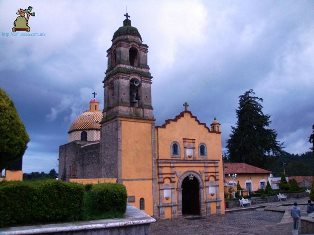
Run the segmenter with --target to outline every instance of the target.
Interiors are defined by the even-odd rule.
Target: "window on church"
[[[138,53],[137,49],[136,49],[132,47],[131,49],[130,47],[129,54],[129,61],[131,66],[137,66],[138,62]]]
[[[179,145],[177,142],[173,142],[171,146],[171,152],[172,156],[179,156],[180,152]]]
[[[199,147],[199,152],[200,156],[206,156],[207,154],[206,145],[205,144],[201,144]]]
[[[144,198],[140,198],[140,210],[145,210],[145,202]]]
[[[82,131],[81,134],[81,141],[87,141],[87,132],[86,131]]]
[[[115,49],[112,53],[112,58],[111,56],[112,62],[112,64],[111,64],[113,68],[116,64],[116,53]]]

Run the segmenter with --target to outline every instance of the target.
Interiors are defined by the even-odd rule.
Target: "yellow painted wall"
[[[199,152],[198,148],[200,143],[205,143],[207,147],[207,159],[212,160],[221,160],[222,151],[221,140],[221,135],[214,133],[209,133],[207,129],[203,125],[199,125],[195,120],[190,114],[186,112],[183,117],[179,119],[175,122],[172,122],[165,127],[167,128],[158,128],[158,140],[159,144],[158,149],[158,159],[171,159],[170,146],[173,141],[177,141],[180,146],[180,158],[184,159],[184,152],[183,138],[195,139],[195,154],[199,160]]]
[[[6,170],[5,173],[5,181],[22,181],[23,179],[23,172],[21,171],[16,171]]]
[[[121,119],[121,126],[122,132],[121,136],[122,140],[121,157],[122,164],[121,166],[122,172],[121,179],[130,178],[132,179],[137,178],[152,178],[152,122],[147,121],[143,121],[131,119]]]
[[[153,215],[153,207],[152,188],[152,181],[150,180],[148,181],[141,180],[137,181],[125,181],[122,183],[126,186],[127,190],[128,196],[135,196],[135,202],[127,202],[130,204],[138,208],[140,208],[140,198],[144,198],[145,202],[145,209],[144,207],[145,212],[149,214],[149,215]]]
[[[120,119],[121,123],[121,137],[122,141],[121,150],[121,175],[118,177],[123,180],[123,184],[127,187],[128,196],[135,196],[135,203],[130,203],[139,208],[139,202],[140,198],[145,198],[145,212],[153,216],[153,207],[152,184],[152,132],[153,122],[144,120],[124,119]]]
[[[207,128],[200,124],[193,118],[189,112],[185,112],[184,116],[175,121],[172,121],[164,127],[160,128],[157,128],[157,160],[174,160],[179,159],[184,160],[184,142],[182,138],[195,139],[195,148],[194,152],[195,160],[218,160],[218,177],[219,191],[217,192],[221,200],[221,213],[224,214],[224,191],[223,170],[222,155],[221,134],[217,133],[209,132]],[[195,171],[196,172],[205,171],[205,163],[195,163],[194,159],[189,159],[187,163],[172,163],[172,166],[164,164],[161,164],[162,177],[166,178],[171,176],[171,170],[179,172]],[[174,141],[178,142],[180,146],[180,157],[173,157],[171,154],[171,145]],[[207,157],[199,156],[199,144],[206,144],[207,150]],[[208,199],[215,199],[216,195],[212,198],[208,193],[208,187],[204,188],[203,202]],[[165,218],[171,218],[170,208],[165,208]],[[214,201],[211,205],[211,213],[216,214],[216,204]],[[178,197],[177,190],[174,190],[175,195],[172,199],[172,203],[176,203]],[[215,171],[214,165],[209,164],[210,166],[208,170],[210,172]],[[160,198],[161,202],[165,203],[169,203],[169,199],[167,202],[164,198]],[[175,177],[175,184],[178,188],[178,177]],[[209,177],[215,173],[206,173],[205,175]],[[205,184],[205,177],[203,174],[203,184]]]
[[[238,174],[235,180],[237,184],[238,180],[239,182],[241,187],[244,189],[246,188],[246,184],[244,183],[248,180],[251,180],[252,182],[252,189],[253,191],[257,191],[260,187],[260,182],[261,180],[265,180],[265,188],[267,183],[269,174]],[[232,181],[232,178],[227,175],[225,177],[225,181],[227,182]]]

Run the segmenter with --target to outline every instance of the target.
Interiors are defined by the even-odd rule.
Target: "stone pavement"
[[[227,210],[225,216],[213,216],[201,218],[181,218],[170,220],[160,220],[152,224],[150,230],[150,235],[194,235],[203,235],[207,234],[220,235],[247,234],[262,235],[266,234],[275,235],[297,234],[297,231],[293,231],[292,220],[290,216],[290,210],[294,201],[297,201],[301,209],[302,215],[306,215],[306,210],[307,198],[302,198],[300,199],[288,199],[287,201],[259,204],[244,208],[234,208]]]

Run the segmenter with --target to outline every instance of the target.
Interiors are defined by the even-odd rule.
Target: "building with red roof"
[[[229,186],[236,185],[239,180],[239,182],[241,187],[249,192],[256,191],[259,189],[264,189],[266,186],[268,178],[271,172],[265,169],[260,168],[255,166],[244,163],[224,163],[224,177],[225,175],[224,181],[226,186]]]

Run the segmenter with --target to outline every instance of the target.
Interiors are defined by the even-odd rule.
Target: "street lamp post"
[[[229,177],[232,178],[233,183],[232,184],[233,186],[237,186],[236,180],[237,174],[235,173],[233,174],[228,174]],[[235,192],[233,192],[233,198],[235,198]]]
[[[283,169],[284,177],[286,175],[285,172],[285,167],[286,163],[285,162],[281,163],[283,164]]]

